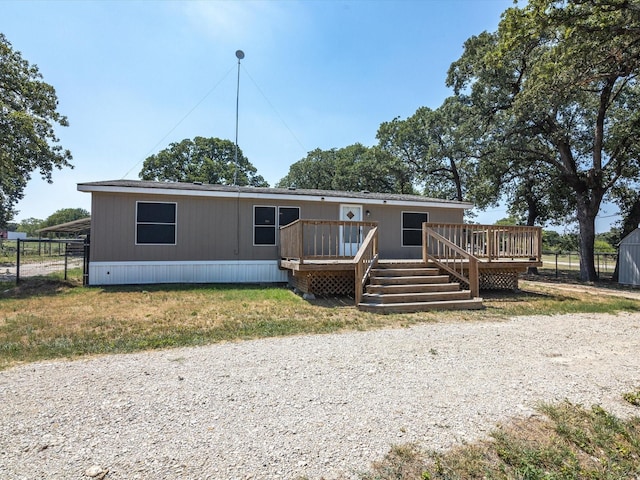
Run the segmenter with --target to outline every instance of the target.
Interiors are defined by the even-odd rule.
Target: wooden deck
[[[347,271],[356,269],[352,259],[336,259],[324,260],[318,259],[306,260],[302,263],[297,259],[280,259],[280,268],[295,271],[309,271],[330,270]],[[507,261],[496,261],[490,262],[486,260],[482,260],[477,264],[480,270],[486,272],[515,268],[525,273],[529,267],[542,267],[542,261],[522,259],[516,259]],[[419,259],[378,259],[379,264],[391,264],[398,265],[409,264],[414,265],[422,261]]]
[[[535,227],[501,226],[466,224],[423,224],[422,259],[400,259],[380,258],[377,243],[377,224],[373,222],[360,222],[313,220],[299,220],[281,229],[280,242],[280,267],[291,272],[289,277],[291,285],[305,293],[354,295],[357,306],[367,288],[371,274],[378,266],[398,271],[406,268],[417,269],[436,269],[471,292],[472,298],[479,297],[479,291],[487,289],[518,289],[518,276],[529,268],[542,266],[541,253],[541,228]]]

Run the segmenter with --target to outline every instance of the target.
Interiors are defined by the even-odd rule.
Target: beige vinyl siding
[[[380,257],[390,259],[417,259],[421,258],[422,252],[420,246],[402,247],[402,212],[406,211],[427,213],[430,222],[438,222],[463,223],[463,213],[462,209],[427,208],[381,205],[365,205],[365,211],[369,210],[371,214],[364,217],[365,221],[375,221],[379,222],[379,227],[378,232]]]
[[[278,207],[300,207],[300,219],[338,220],[339,216],[339,203],[324,201],[284,200],[274,199],[268,201],[262,200],[179,195],[158,195],[92,192],[91,262],[159,261],[174,262],[183,261],[242,260],[273,260],[278,258],[278,246],[253,246],[253,205],[270,205]],[[430,222],[442,222],[463,223],[463,209],[406,207],[379,203],[359,203],[357,198],[352,203],[362,205],[364,221],[379,221],[379,239],[381,258],[421,258],[421,247],[402,247],[401,211],[428,212]],[[177,237],[175,245],[135,245],[136,201],[161,202],[175,202],[177,206]],[[365,214],[366,210],[371,212],[370,217]]]

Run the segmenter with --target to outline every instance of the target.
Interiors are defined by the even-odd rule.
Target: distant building
[[[619,283],[629,285],[640,286],[640,228],[637,228],[621,241],[619,247]]]
[[[26,232],[17,232],[2,230],[0,230],[0,239],[5,240],[27,239],[27,236]]]

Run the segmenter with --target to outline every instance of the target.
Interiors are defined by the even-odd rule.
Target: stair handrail
[[[425,224],[423,224],[423,263],[431,261],[441,268],[460,280],[468,284],[471,294],[474,298],[479,296],[479,262],[478,258],[458,246]],[[468,264],[468,276],[464,272],[465,259]],[[435,240],[435,245],[433,249],[429,248],[431,239]],[[451,255],[453,251],[457,255]],[[435,254],[429,250],[435,251]]]
[[[355,293],[354,295],[356,307],[361,301],[366,283],[370,276],[372,270],[377,263],[379,257],[378,248],[378,227],[376,226],[369,231],[361,245],[352,262],[355,266]]]

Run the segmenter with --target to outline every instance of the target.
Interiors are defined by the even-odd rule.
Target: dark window
[[[136,221],[136,244],[176,244],[176,203],[137,202]]]
[[[299,207],[254,206],[254,245],[267,245],[271,246],[276,245],[277,237],[277,231],[278,227],[284,226],[298,219],[299,219],[300,211]]]
[[[276,245],[275,234],[275,227],[262,227],[256,226],[254,236],[255,236],[254,241],[255,245]]]
[[[422,244],[421,231],[417,230],[403,230],[402,235],[402,246],[421,246]]]
[[[428,220],[428,213],[408,212],[402,212],[402,246],[422,246],[422,223],[427,222]]]
[[[175,223],[176,215],[176,203],[154,203],[138,202],[137,221],[139,223],[157,223],[166,224]]]
[[[175,244],[175,225],[147,224],[137,224],[137,244]]]
[[[279,207],[279,227],[285,226],[299,219],[300,211],[300,207]]]
[[[270,206],[254,206],[254,245],[276,245],[276,207]]]
[[[254,222],[257,227],[258,225],[263,226],[270,225],[275,226],[276,218],[275,211],[275,207],[255,206]]]

